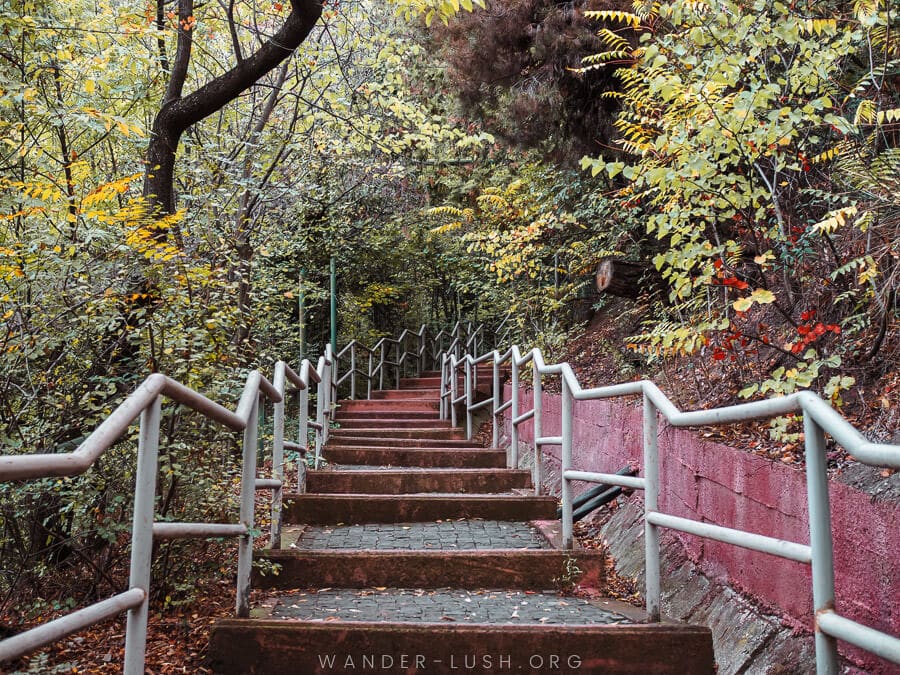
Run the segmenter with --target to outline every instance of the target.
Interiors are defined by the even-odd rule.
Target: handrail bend
[[[652,622],[660,619],[660,564],[659,529],[665,527],[794,560],[811,565],[816,627],[816,655],[818,675],[836,675],[838,671],[838,638],[900,665],[900,638],[866,627],[838,614],[835,605],[833,548],[825,447],[825,433],[860,462],[877,467],[900,468],[900,445],[871,442],[823,399],[808,390],[786,396],[705,410],[681,411],[650,379],[584,389],[568,362],[548,364],[537,347],[524,352],[516,344],[502,354],[497,349],[478,355],[467,339],[462,355],[452,350],[441,353],[441,417],[457,425],[457,403],[465,410],[467,438],[473,438],[473,413],[492,401],[493,441],[497,448],[504,414],[508,411],[510,422],[508,466],[519,467],[519,425],[533,420],[533,481],[538,494],[542,484],[542,445],[561,445],[562,471],[561,489],[563,545],[573,547],[573,495],[570,483],[576,480],[599,482],[644,490],[646,582],[646,607]],[[803,544],[682,518],[661,512],[658,505],[659,484],[658,415],[676,427],[692,427],[770,418],[791,413],[802,413],[804,422],[810,545]],[[636,478],[572,469],[574,402],[641,395],[643,403],[644,477]],[[562,386],[561,436],[542,436],[542,377],[558,376]],[[520,369],[530,364],[532,372],[533,407],[528,411],[520,412]],[[489,401],[475,402],[478,385],[477,366],[491,362],[493,373]],[[511,365],[511,399],[504,403],[500,378],[500,366]],[[461,380],[463,393],[457,394]]]
[[[329,348],[314,370],[307,360],[302,361],[299,374],[283,361],[276,362],[272,383],[256,369],[249,373],[235,412],[158,372],[149,376],[71,453],[0,456],[0,481],[81,475],[122,437],[135,420],[140,418],[135,482],[129,590],[0,641],[0,663],[12,660],[121,613],[128,611],[123,672],[127,675],[144,674],[153,539],[231,537],[239,537],[236,606],[238,617],[249,617],[249,601],[255,492],[259,489],[272,490],[272,527],[269,544],[278,548],[281,536],[281,504],[284,481],[284,451],[287,446],[299,452],[298,490],[304,490],[308,426],[315,427],[317,456],[327,437],[331,411],[330,386],[333,360]],[[239,523],[154,523],[162,397],[185,406],[231,430],[243,432]],[[273,402],[273,478],[257,479],[256,475],[260,398]],[[287,381],[300,396],[300,414],[297,443],[284,440],[284,413]],[[307,411],[310,383],[318,383],[317,423],[309,423]]]

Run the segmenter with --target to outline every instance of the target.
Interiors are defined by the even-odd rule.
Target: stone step
[[[301,587],[361,588],[386,587],[439,588],[450,586],[467,589],[496,588],[498,584],[507,589],[568,591],[577,584],[579,588],[600,591],[604,585],[606,556],[599,551],[509,550],[293,550],[261,551],[256,556],[281,566],[278,575],[254,575],[253,588],[272,589],[289,589]]]
[[[549,599],[537,605],[538,595],[512,596],[502,602],[488,596],[496,610],[494,621],[484,622],[466,607],[465,596],[455,603],[435,595],[411,591],[391,604],[372,600],[373,592],[350,601],[357,607],[375,607],[365,615],[376,613],[381,605],[393,621],[364,620],[350,610],[324,596],[310,604],[310,596],[289,596],[274,607],[271,619],[228,619],[218,622],[210,632],[209,663],[214,673],[263,675],[289,673],[401,672],[422,675],[457,675],[461,672],[492,673],[506,672],[656,675],[712,675],[715,669],[711,634],[709,628],[674,624],[635,624],[618,622],[618,614],[600,606],[594,611],[580,610],[584,616],[579,623],[572,622],[577,604],[570,598]],[[553,610],[535,619],[537,609],[546,604],[570,621],[552,626],[539,620],[555,614]],[[428,623],[404,619],[415,614],[433,617]],[[512,614],[529,617],[515,624]],[[314,619],[288,618],[293,614]],[[612,600],[607,607],[619,608]],[[416,604],[423,597],[431,601]]]
[[[557,499],[549,496],[494,495],[460,495],[456,494],[426,495],[361,494],[285,494],[284,519],[286,523],[318,525],[337,524],[420,522],[450,519],[471,518],[516,521],[549,520],[555,518]]]
[[[377,390],[372,392],[372,400],[430,400],[436,402],[439,400],[440,394],[439,388],[426,388],[422,389],[393,389]]]
[[[484,448],[440,447],[358,446],[338,446],[329,444],[325,446],[324,455],[329,462],[340,464],[403,467],[422,467],[443,468],[456,467],[479,468],[505,468],[507,461],[505,450]]]
[[[436,419],[432,416],[422,419],[401,417],[385,418],[367,418],[357,419],[341,417],[337,421],[340,429],[383,429],[387,430],[402,429],[451,429],[451,421]]]
[[[530,471],[506,469],[487,470],[483,469],[407,469],[403,470],[339,471],[308,471],[307,476],[307,493],[349,493],[394,494],[437,492],[484,493],[501,492],[532,487]]]
[[[333,429],[328,436],[336,443],[341,443],[341,439],[352,438],[415,439],[465,440],[465,431],[458,428],[451,428],[448,423],[448,427],[402,428],[382,426],[368,427],[357,427],[346,429]]]

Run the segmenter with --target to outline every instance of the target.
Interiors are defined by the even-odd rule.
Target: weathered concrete
[[[526,471],[506,469],[430,469],[347,471],[321,470],[307,472],[307,493],[343,493],[392,494],[442,492],[477,493],[505,492],[531,487],[531,474]]]
[[[711,580],[688,560],[680,541],[669,533],[663,535],[662,558],[662,607],[665,615],[676,620],[706,625],[711,627],[719,675],[757,674],[776,675],[798,675],[815,673],[813,637],[809,632],[785,627],[781,618],[766,611],[751,599],[741,595],[722,583]],[[622,501],[601,529],[618,574],[635,579],[639,588],[643,588],[643,507],[639,497]]]
[[[804,471],[707,440],[694,431],[674,428],[660,420],[661,487],[659,501],[661,510],[676,515],[803,543],[808,543],[808,512]],[[830,488],[836,572],[837,604],[840,612],[865,625],[896,635],[900,634],[900,554],[900,508],[895,500],[877,499],[850,486],[832,481]],[[688,558],[712,579],[721,580],[781,613],[780,619],[796,629],[812,627],[811,578],[809,566],[689,535],[673,534],[686,550]],[[625,401],[589,401],[576,403],[573,452],[576,469],[613,472],[626,465],[642,466],[641,407]],[[543,399],[544,436],[559,432],[560,398],[546,393]],[[843,652],[868,673],[892,672],[884,662],[846,645]],[[549,474],[557,476],[560,460],[558,447],[544,448]],[[520,439],[527,443],[533,438],[533,423],[520,425]],[[521,400],[528,407],[532,393],[524,390]],[[507,385],[505,399],[511,393]]]
[[[350,438],[358,439],[362,438],[401,439],[410,439],[416,442],[434,439],[442,441],[455,440],[465,440],[465,431],[447,426],[442,428],[436,422],[432,427],[422,428],[392,428],[385,425],[377,425],[373,427],[359,427],[331,430],[330,439],[337,443]]]
[[[434,467],[439,468],[458,467],[481,468],[502,468],[506,466],[506,452],[498,449],[395,447],[372,447],[327,445],[323,456],[330,462],[339,464],[406,467]]]
[[[463,518],[482,518],[490,520],[522,521],[551,518],[555,515],[557,500],[551,497],[508,495],[382,495],[360,494],[349,495],[331,494],[290,494],[285,496],[284,517],[286,523],[323,524],[352,523],[385,523],[416,522]]]
[[[465,589],[498,588],[540,590],[550,589],[569,590],[576,586],[586,592],[599,591],[604,584],[606,556],[600,552],[584,551],[569,553],[556,550],[449,550],[385,551],[335,549],[311,551],[295,550],[267,551],[258,555],[282,566],[278,575],[254,576],[253,585],[258,588],[338,587],[349,588],[395,587],[427,589],[450,587]]]
[[[469,662],[468,672],[575,673],[582,675],[662,675],[712,675],[712,649],[708,630],[691,626],[657,625],[552,626],[542,625],[462,625],[447,621],[441,624],[402,624],[335,622],[322,623],[233,619],[220,622],[211,631],[210,664],[214,672],[238,674],[345,673],[365,668],[366,659],[374,659],[373,670],[426,675],[463,672]]]

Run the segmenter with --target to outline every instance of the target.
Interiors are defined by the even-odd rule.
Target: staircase
[[[219,673],[334,673],[353,672],[452,673],[456,672],[611,673],[712,673],[714,669],[710,630],[692,625],[644,623],[641,611],[602,596],[606,558],[600,551],[559,549],[555,498],[535,495],[529,472],[506,468],[506,452],[496,448],[482,448],[439,417],[439,374],[424,372],[422,377],[401,380],[399,389],[374,392],[371,400],[342,400],[325,452],[327,467],[307,473],[307,493],[286,496],[284,542],[288,548],[266,552],[266,559],[281,566],[279,575],[255,576],[253,586],[281,592],[250,619],[223,620],[212,629],[209,664]]]

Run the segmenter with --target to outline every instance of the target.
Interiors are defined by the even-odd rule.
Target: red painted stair
[[[281,567],[278,575],[255,575],[254,587],[281,591],[256,611],[257,618],[224,620],[213,627],[208,660],[215,673],[334,673],[378,671],[426,674],[525,672],[713,674],[712,636],[707,628],[670,624],[643,624],[641,611],[602,597],[607,557],[599,550],[560,550],[554,543],[556,498],[535,496],[529,472],[507,468],[505,451],[481,447],[438,418],[440,373],[424,373],[422,378],[403,378],[400,389],[373,393],[372,400],[339,402],[334,428],[324,449],[325,467],[308,472],[305,494],[285,494],[285,548],[264,554],[268,561]],[[479,370],[479,386],[488,384],[491,372]]]

